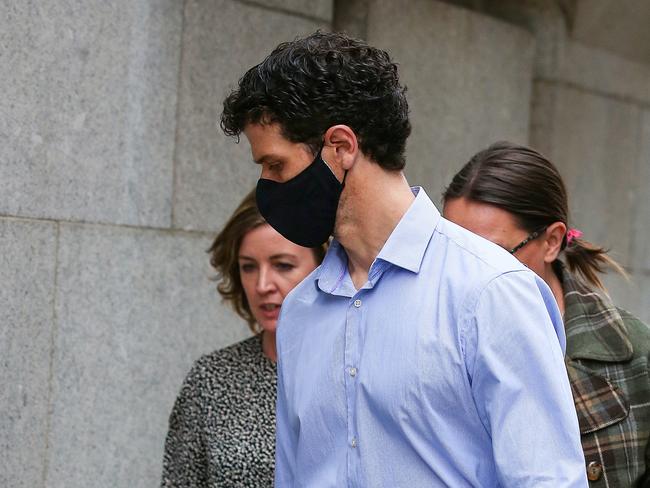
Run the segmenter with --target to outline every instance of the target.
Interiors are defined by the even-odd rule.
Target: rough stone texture
[[[644,272],[634,272],[630,275],[629,280],[614,274],[609,274],[605,279],[605,284],[611,297],[616,305],[627,310],[648,324],[650,324],[650,273]]]
[[[481,0],[477,2],[470,0],[464,0],[471,2],[473,7],[483,12],[524,28],[533,34],[535,41],[534,72],[537,77],[548,77],[557,70],[558,60],[562,53],[563,46],[567,37],[567,26],[568,22],[565,10],[558,1],[538,0]]]
[[[577,18],[593,7],[590,2],[549,2],[545,0],[486,0],[466,5],[529,29],[536,39],[535,74],[530,127],[531,144],[549,155],[563,173],[568,188],[574,224],[582,229],[589,240],[612,248],[612,255],[633,270],[631,284],[615,276],[606,277],[615,301],[646,320],[650,316],[649,244],[650,200],[647,190],[650,180],[650,125],[646,114],[650,93],[650,65],[621,57],[588,37],[595,35],[608,37],[615,34],[603,29],[586,34],[590,27]],[[646,49],[645,45],[627,45],[618,49]],[[601,15],[594,11],[587,15]]]
[[[226,0],[202,1],[188,0],[185,7],[185,22],[183,42],[183,57],[180,88],[174,207],[174,226],[212,231],[220,227],[241,199],[255,185],[260,171],[252,162],[249,147],[244,137],[239,145],[222,133],[218,125],[224,98],[247,69],[259,62],[279,43],[313,31],[328,24],[312,22],[306,19]],[[241,35],[252,31],[254,35]]]
[[[638,291],[638,306],[632,310],[634,314],[635,314],[646,323],[650,325],[650,273],[644,270],[644,271],[638,273],[633,277],[634,283]]]
[[[333,29],[339,32],[343,32],[352,37],[363,39],[367,39],[367,26],[369,10],[371,0],[335,0],[334,8]]]
[[[627,59],[619,56],[614,52],[604,50],[597,42],[590,45],[580,42],[581,35],[573,35],[567,29],[590,7],[591,1],[581,3],[578,9],[570,0],[563,2],[540,0],[482,0],[477,8],[489,14],[528,29],[536,38],[535,69],[535,77],[539,79],[561,81],[585,87],[600,92],[641,101],[645,103],[650,102],[650,66],[636,59]],[[620,49],[646,49],[648,46],[629,44]],[[600,30],[599,36],[608,36],[610,28]],[[646,21],[642,12],[639,17],[646,32]],[[624,23],[619,23],[618,27],[626,27]],[[613,8],[620,9],[617,3]],[[629,10],[626,6],[620,10]],[[602,0],[594,0],[600,4]]]
[[[559,80],[599,92],[646,104],[650,103],[650,64],[644,64],[619,57],[606,51],[567,40],[559,51],[556,66],[543,76],[549,79]]]
[[[577,0],[572,26],[572,36],[588,44],[608,50],[618,55],[634,60],[650,64],[650,31],[647,27],[650,23],[650,3],[646,0],[629,0],[612,2],[611,0]]]
[[[639,143],[641,112],[638,106],[559,85],[537,82],[535,93],[536,101],[535,108],[546,112],[542,115],[537,114],[531,135],[532,145],[546,154],[560,169],[567,187],[572,215],[571,224],[583,230],[586,239],[612,249],[613,256],[627,266],[634,265],[630,252],[632,240],[635,231],[634,218],[639,190],[637,186],[639,175]]]
[[[275,8],[318,19],[328,22],[332,22],[333,12],[333,0],[247,0],[247,3],[260,4],[271,8]]]
[[[68,2],[63,0],[43,2],[31,1],[4,2],[0,19],[0,114],[0,178],[3,188],[0,198],[0,214],[61,219],[109,222],[151,226],[166,226],[170,223],[176,100],[182,18],[181,2],[170,0]]]
[[[428,0],[414,0],[406,10],[400,2],[377,0],[371,3],[368,21],[368,41],[387,50],[400,65],[401,79],[407,86],[413,132],[407,145],[407,174],[411,183],[422,185],[436,202],[453,175],[475,152],[497,140],[507,139],[527,144],[532,68],[533,44],[531,35],[523,30],[485,16],[450,5]]]
[[[46,451],[47,408],[54,302],[56,238],[56,224],[8,219],[0,219],[0,281],[4,284],[0,289],[0,374],[1,381],[0,398],[0,486],[15,488],[34,488],[41,485]]]
[[[150,487],[159,484],[164,438],[173,401],[192,362],[202,354],[234,342],[248,335],[247,325],[219,304],[208,267],[209,237],[205,235],[136,230],[117,227],[61,224],[57,298],[58,331],[53,362],[53,392],[50,442],[51,446],[47,482],[49,488],[77,488]]]
[[[638,139],[640,147],[638,162],[637,188],[635,201],[634,224],[633,259],[634,266],[638,269],[650,273],[650,110],[644,110],[641,116],[641,127]],[[650,310],[650,278],[648,282],[646,306]]]
[[[258,176],[245,141],[238,146],[221,134],[217,126],[223,98],[247,68],[261,60],[277,43],[331,23],[332,0],[165,0],[68,2],[28,0],[4,3],[0,20],[0,214],[162,227],[174,226],[216,231]],[[149,487],[158,485],[168,415],[185,373],[199,355],[246,337],[247,326],[219,303],[207,264],[208,234],[0,218],[0,310],[0,363],[3,388],[0,394],[0,486],[14,488]],[[491,18],[432,0],[401,2],[385,0],[337,0],[337,21],[388,50],[401,65],[413,114],[414,132],[408,147],[408,173],[412,183],[423,183],[434,200],[455,171],[479,148],[501,137],[527,142],[532,72],[537,78],[531,114],[531,141],[555,159],[567,179],[576,222],[594,242],[612,246],[615,255],[631,268],[632,284],[612,276],[606,279],[616,303],[650,322],[650,66],[572,40],[562,3],[545,0],[456,0],[528,29],[529,33]],[[176,135],[178,140],[175,174],[172,163]]]

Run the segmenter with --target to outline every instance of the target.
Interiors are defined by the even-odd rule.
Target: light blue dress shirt
[[[358,291],[348,276],[346,251],[334,241],[322,265],[284,299],[277,338],[279,360],[276,461],[276,487],[392,487],[535,487],[562,488],[587,486],[578,424],[563,359],[565,340],[563,322],[552,293],[543,281],[504,250],[442,218],[423,190],[414,188],[417,195],[370,268],[368,282]]]

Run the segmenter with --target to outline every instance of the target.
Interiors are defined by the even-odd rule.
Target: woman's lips
[[[270,320],[277,319],[279,316],[281,305],[279,304],[273,304],[269,303],[260,305],[259,309],[262,315],[265,319]]]

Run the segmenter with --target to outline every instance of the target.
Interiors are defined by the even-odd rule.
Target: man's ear
[[[358,140],[356,135],[350,127],[346,125],[336,125],[331,127],[326,131],[324,139],[324,145],[322,153],[322,157],[327,163],[337,167],[344,171],[350,170],[354,164],[358,156],[359,152]]]
[[[567,231],[567,228],[565,224],[561,222],[555,222],[547,227],[546,231],[544,232],[545,240],[545,250],[544,259],[545,263],[551,263],[557,259],[557,257],[561,251],[562,242]]]

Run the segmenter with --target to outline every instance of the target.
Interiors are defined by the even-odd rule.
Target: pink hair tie
[[[573,228],[570,228],[566,235],[567,242],[567,246],[571,244],[571,243],[574,239],[582,237],[583,233],[583,232],[577,229]]]

